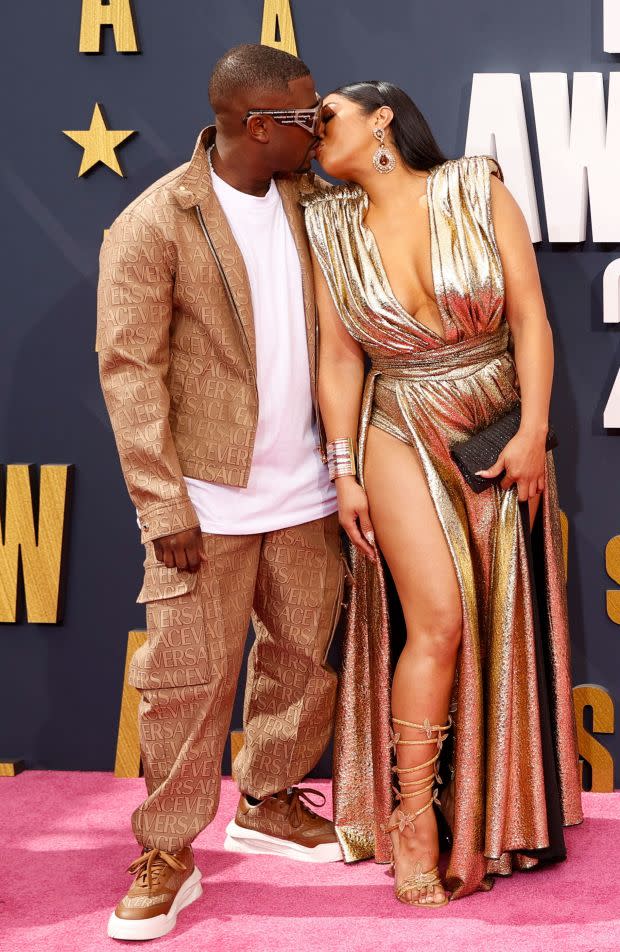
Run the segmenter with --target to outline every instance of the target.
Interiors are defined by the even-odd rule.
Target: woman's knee
[[[460,604],[439,606],[422,621],[419,620],[408,627],[408,646],[435,658],[440,661],[449,661],[453,660],[460,646],[462,635],[462,614]]]

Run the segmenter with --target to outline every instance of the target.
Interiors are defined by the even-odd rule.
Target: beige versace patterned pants
[[[256,797],[267,796],[299,781],[317,763],[331,736],[337,675],[325,660],[340,613],[345,568],[341,551],[337,515],[298,526],[256,535],[202,535],[207,559],[196,574],[168,569],[156,560],[152,543],[147,543],[144,584],[137,601],[147,603],[148,642],[133,655],[128,681],[142,692],[139,713],[142,761],[148,796],[132,815],[133,830],[140,845],[175,851],[190,843],[213,818],[219,801],[222,752],[228,733],[249,620],[253,617],[256,639],[249,657],[244,709],[245,743],[233,766],[240,790]]]

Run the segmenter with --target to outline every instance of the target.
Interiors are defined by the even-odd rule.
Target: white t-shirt
[[[312,403],[300,262],[279,192],[273,180],[265,197],[253,196],[235,189],[213,173],[213,186],[244,259],[249,279],[255,328],[259,417],[248,484],[246,488],[231,487],[185,477],[190,498],[195,509],[203,532],[218,534],[252,534],[297,525],[332,514],[337,510],[337,496],[326,466],[321,460]]]

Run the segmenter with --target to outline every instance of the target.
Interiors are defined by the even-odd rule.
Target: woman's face
[[[360,170],[367,169],[379,144],[372,131],[376,128],[377,113],[365,114],[359,105],[339,94],[330,94],[323,99],[323,122],[320,135],[320,141],[316,151],[317,160],[326,173],[336,178],[356,182]]]

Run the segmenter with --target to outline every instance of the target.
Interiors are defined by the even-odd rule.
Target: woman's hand
[[[488,478],[496,477],[505,470],[505,475],[500,485],[502,489],[507,489],[516,484],[519,502],[525,502],[544,490],[545,482],[544,472],[546,448],[546,431],[531,432],[521,429],[506,445],[493,466],[475,474]]]
[[[374,542],[374,534],[369,515],[369,509],[367,496],[364,490],[353,476],[342,476],[335,479],[338,499],[339,522],[346,532],[351,542],[366,556],[372,561],[377,561],[372,546]]]

